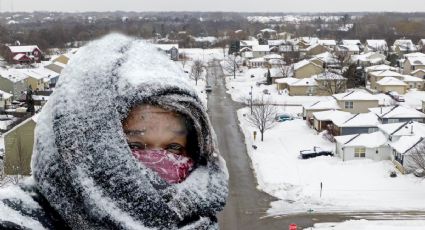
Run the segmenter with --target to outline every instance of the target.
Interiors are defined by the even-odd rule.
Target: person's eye
[[[166,150],[167,150],[174,153],[178,154],[182,154],[184,151],[184,147],[182,145],[178,144],[171,144],[169,145],[168,145]]]
[[[145,145],[140,143],[129,142],[128,144],[130,148],[130,149],[134,150],[138,150],[145,149]]]

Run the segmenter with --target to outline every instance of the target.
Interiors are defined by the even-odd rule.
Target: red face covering
[[[145,150],[133,149],[132,154],[142,163],[147,167],[154,171],[158,173],[160,177],[170,183],[179,183],[185,180],[193,168],[194,163],[192,159],[184,156],[175,154],[165,150]]]

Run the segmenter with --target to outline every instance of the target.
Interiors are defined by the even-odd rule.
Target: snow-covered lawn
[[[403,104],[405,104],[413,108],[417,109],[421,109],[422,107],[422,101],[424,101],[425,99],[425,91],[410,90],[404,95],[405,101]]]
[[[227,92],[231,94],[232,100],[240,102],[244,102],[250,97],[251,87],[252,86],[253,99],[263,96],[267,98],[272,102],[276,104],[284,105],[302,105],[306,103],[312,103],[316,102],[320,100],[329,100],[330,97],[326,96],[289,96],[284,92],[280,94],[279,93],[276,87],[276,84],[268,85],[261,84],[260,86],[255,83],[264,81],[267,79],[263,76],[267,72],[267,68],[255,68],[249,69],[244,66],[242,73],[238,73],[235,78],[232,76],[226,76],[226,86],[228,90]],[[271,94],[264,94],[264,90],[266,90]]]
[[[325,139],[307,126],[306,122],[301,119],[279,123],[276,127],[266,132],[264,142],[259,141],[258,136],[255,142],[252,134],[255,129],[248,124],[245,116],[249,115],[249,108],[242,108],[238,113],[240,124],[244,134],[248,152],[251,158],[260,189],[282,200],[271,203],[272,208],[267,212],[271,215],[282,215],[306,212],[311,209],[316,212],[376,211],[387,210],[425,210],[425,202],[421,202],[425,193],[425,180],[416,178],[412,175],[399,175],[395,178],[389,178],[389,172],[394,169],[394,165],[389,161],[356,160],[343,162],[339,157],[320,157],[304,160],[298,158],[300,150],[313,148],[315,146],[334,151],[335,145]],[[320,183],[323,185],[322,196],[320,197]],[[258,148],[254,150],[251,146],[255,144]]]
[[[306,228],[309,230],[351,230],[355,229],[370,230],[407,230],[405,229],[414,230],[423,230],[425,225],[425,220],[378,220],[374,221],[362,220],[351,220],[346,222],[338,223],[325,223],[315,224],[313,228]]]

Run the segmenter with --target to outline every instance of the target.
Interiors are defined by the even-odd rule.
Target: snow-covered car
[[[313,158],[319,156],[333,156],[333,153],[330,151],[326,151],[316,146],[312,148],[314,149],[305,150],[301,150],[300,153],[300,158],[302,159],[306,159]]]
[[[388,95],[393,99],[398,102],[403,102],[405,101],[403,96],[398,94],[398,93],[394,91],[390,91],[386,93]]]
[[[208,85],[205,86],[205,91],[208,92],[212,92],[212,86]]]
[[[280,114],[282,115],[277,115],[275,118],[276,121],[281,122],[282,122],[286,121],[291,120],[295,119],[291,116],[287,114]]]

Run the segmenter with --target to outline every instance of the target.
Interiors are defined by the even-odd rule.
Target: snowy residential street
[[[324,156],[311,159],[299,159],[300,150],[311,149],[316,146],[329,151],[335,151],[335,144],[325,139],[307,125],[306,121],[301,118],[280,123],[265,133],[264,142],[253,140],[253,133],[255,129],[248,124],[246,117],[250,114],[249,106],[238,110],[238,118],[245,137],[246,147],[252,162],[259,189],[279,199],[280,200],[271,202],[271,208],[266,211],[268,216],[291,216],[309,212],[318,217],[322,214],[330,214],[348,219],[374,218],[381,219],[389,219],[400,217],[424,219],[425,203],[421,202],[425,189],[425,184],[423,179],[408,175],[399,174],[397,178],[389,178],[389,172],[395,168],[391,161],[375,161],[367,159],[343,162],[339,157]],[[278,95],[276,90],[268,86],[255,86],[254,81],[262,80],[262,72],[258,69],[253,69],[235,79],[231,76],[226,78],[228,91],[234,100],[245,101],[243,94],[248,95],[253,84],[253,95],[261,95],[264,88],[268,88],[272,95],[266,95],[275,103],[279,105],[287,103],[291,105],[304,103],[308,100],[323,100],[323,97],[295,97]],[[298,106],[279,106],[279,112],[298,116],[303,110]],[[411,92],[410,97],[415,98],[421,92]],[[406,103],[418,106],[413,99]],[[385,95],[381,95],[382,101],[388,100]],[[250,74],[255,74],[255,78],[249,78]],[[254,144],[258,149],[252,148]]]

